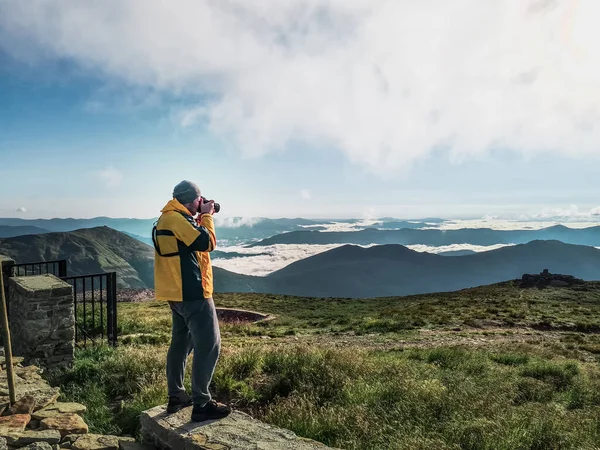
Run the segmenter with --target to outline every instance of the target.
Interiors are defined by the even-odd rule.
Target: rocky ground
[[[59,402],[60,392],[58,388],[51,387],[41,376],[42,371],[36,366],[22,366],[22,358],[13,358],[16,399],[16,403],[10,407],[5,356],[0,356],[0,450],[14,449],[43,450],[69,449],[76,450],[137,450],[150,448],[137,443],[132,437],[88,434],[88,426],[81,416],[86,410],[86,406],[76,403]]]

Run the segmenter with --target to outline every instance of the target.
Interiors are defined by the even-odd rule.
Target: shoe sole
[[[210,420],[216,420],[224,418],[230,415],[231,414],[230,412],[228,413],[216,416],[208,417],[193,417],[192,415],[191,421],[194,422],[202,422]]]
[[[172,414],[190,406],[194,405],[192,404],[188,404],[190,405],[182,405],[169,407],[168,406],[166,411],[168,414]]]

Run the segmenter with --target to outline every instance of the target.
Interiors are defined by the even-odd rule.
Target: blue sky
[[[330,218],[389,216],[404,218],[561,215],[584,214],[598,206],[600,138],[597,128],[600,80],[596,53],[586,53],[590,35],[555,33],[566,13],[578,20],[576,29],[598,34],[585,20],[594,4],[583,2],[582,10],[569,11],[567,3],[533,12],[500,2],[488,11],[476,2],[463,1],[472,16],[457,15],[457,24],[439,26],[436,14],[456,15],[455,7],[436,13],[446,3],[426,2],[409,10],[389,3],[351,1],[343,8],[324,2],[278,4],[266,15],[265,2],[233,2],[226,12],[210,2],[177,1],[166,11],[163,2],[149,1],[141,11],[136,2],[32,2],[26,10],[21,2],[7,0],[0,21],[0,217],[155,217],[180,179],[196,180],[205,194],[223,204],[223,216],[309,217]],[[516,20],[526,20],[535,34],[518,36],[507,34]],[[421,20],[428,33],[413,25]],[[476,45],[468,36],[480,36]]]

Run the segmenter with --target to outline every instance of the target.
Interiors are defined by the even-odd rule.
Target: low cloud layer
[[[4,0],[0,17],[0,47],[15,57],[32,65],[48,56],[68,59],[94,74],[122,81],[129,87],[147,89],[154,95],[187,100],[170,115],[186,128],[205,124],[216,134],[232,140],[245,155],[261,155],[299,141],[309,145],[340,150],[353,162],[380,174],[393,174],[438,151],[447,151],[455,162],[492,151],[512,150],[528,157],[541,152],[555,152],[573,156],[599,153],[600,132],[600,66],[596,45],[600,38],[598,22],[600,3],[595,0],[496,0],[427,0],[415,2],[372,0],[327,1],[323,0],[233,0],[121,1],[84,2],[72,0]],[[191,105],[189,98],[203,99]]]

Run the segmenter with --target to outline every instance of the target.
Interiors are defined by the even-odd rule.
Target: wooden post
[[[1,298],[0,307],[0,317],[4,342],[5,357],[7,374],[7,380],[9,392],[9,401],[12,406],[16,401],[14,378],[13,368],[12,349],[11,345],[6,303],[2,266],[0,263],[0,294]]]

